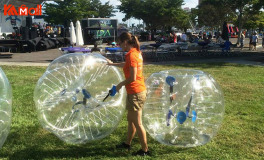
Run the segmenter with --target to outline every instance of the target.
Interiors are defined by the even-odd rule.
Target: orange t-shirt
[[[125,65],[123,69],[125,76],[126,79],[130,77],[130,67],[136,67],[137,69],[136,80],[133,82],[125,86],[128,94],[134,94],[139,93],[146,90],[143,73],[143,58],[141,52],[136,49],[137,48],[132,48],[125,56]]]

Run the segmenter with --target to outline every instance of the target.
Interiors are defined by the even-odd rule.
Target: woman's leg
[[[145,152],[149,151],[148,150],[147,141],[146,132],[144,126],[142,124],[142,118],[141,120],[142,114],[142,110],[138,111],[128,111],[128,119],[131,120],[132,124],[134,124],[135,127],[139,138],[141,143],[142,150]]]
[[[132,145],[131,144],[132,140],[133,139],[136,132],[136,130],[135,126],[132,121],[130,114],[129,116],[129,112],[128,110],[127,118],[128,124],[128,128],[127,139],[126,144]]]
[[[253,50],[256,50],[256,42],[253,42]]]

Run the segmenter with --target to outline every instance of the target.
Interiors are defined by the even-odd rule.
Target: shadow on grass
[[[252,65],[236,64],[230,63],[220,62],[214,63],[210,62],[212,63],[197,63],[181,64],[176,65],[178,66],[192,69],[193,68],[200,68],[205,69],[214,68],[229,67],[242,67],[240,68],[247,67],[251,67],[253,68],[257,66]],[[174,65],[168,65],[171,66],[176,66]]]
[[[8,158],[12,159],[10,160],[27,159],[36,159],[55,158],[74,158],[91,157],[101,158],[106,157],[124,157],[127,155],[122,152],[118,153],[118,155],[115,151],[114,153],[112,147],[108,146],[99,145],[95,143],[91,143],[89,144],[94,146],[93,147],[85,146],[75,146],[59,149],[56,148],[51,150],[42,150],[41,148],[33,146],[16,152]]]
[[[122,141],[118,139],[125,139],[124,130],[126,130],[126,127],[120,127],[109,136],[103,139],[86,143],[88,144],[74,145],[66,144],[51,133],[47,132],[39,126],[32,127],[25,127],[13,128],[11,133],[9,135],[4,147],[9,149],[0,155],[1,158],[7,158],[11,160],[26,159],[36,159],[57,158],[61,159],[64,158],[68,159],[75,158],[73,159],[84,158],[100,159],[105,158],[124,158],[131,157],[131,154],[140,148],[139,138],[138,140],[137,135],[133,141],[133,146],[132,151],[129,152],[125,150],[116,150],[114,146]],[[152,138],[148,137],[150,147],[153,154],[151,158],[160,156],[172,153],[179,153],[185,150],[185,148],[177,148],[168,146],[164,146],[160,144]]]
[[[127,155],[124,153],[118,153],[112,149],[116,143],[113,139],[109,139],[109,136],[101,140],[91,142],[86,144],[78,145],[73,145],[67,144],[62,141],[54,135],[46,131],[39,126],[32,127],[25,127],[13,128],[9,135],[4,147],[10,149],[9,151],[3,153],[1,157],[7,157],[12,160],[25,159],[34,159],[57,158],[70,158],[93,157],[97,158],[102,157],[121,157]]]

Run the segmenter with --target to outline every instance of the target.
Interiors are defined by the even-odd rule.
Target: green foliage
[[[211,26],[222,25],[224,21],[231,21],[238,24],[238,19],[241,14],[241,17],[244,22],[245,21],[250,17],[255,15],[259,13],[259,10],[254,9],[253,7],[257,2],[250,0],[205,0],[199,5],[199,9],[198,13],[200,22],[204,25]],[[209,18],[210,20],[209,22],[204,19]]]
[[[58,1],[53,3],[50,3],[46,4],[44,9],[46,15],[45,20],[50,23],[59,24],[64,24],[65,19],[66,20],[75,22],[84,18],[96,18],[98,17],[103,18],[107,18],[111,16],[113,16],[114,11],[114,7],[111,5],[109,5],[109,2],[102,4],[100,0],[66,0],[62,1]]]
[[[256,29],[258,28],[263,29],[264,27],[264,13],[263,11],[259,14],[257,14],[250,17],[246,22],[244,26],[244,28],[249,29],[247,30],[252,29]]]
[[[208,1],[204,1],[197,7],[199,8],[197,12],[199,17],[198,20],[199,26],[218,27],[223,25],[224,21],[230,21],[233,19],[234,15],[234,14],[231,9],[226,4],[219,0],[216,1],[212,0],[206,0]]]
[[[1,66],[8,78],[12,86],[13,94],[13,114],[11,128],[10,132],[5,143],[1,149],[0,155],[0,159],[22,160],[27,159],[107,159],[182,159],[186,159],[190,160],[201,159],[221,159],[225,160],[244,159],[251,159],[258,160],[263,159],[264,153],[264,118],[264,110],[263,101],[264,89],[263,78],[264,68],[260,67],[243,65],[237,65],[222,63],[215,63],[211,64],[196,64],[174,65],[148,65],[144,66],[144,72],[146,79],[153,73],[163,70],[178,69],[198,69],[207,72],[212,75],[222,88],[224,93],[225,103],[225,114],[223,122],[216,136],[207,144],[199,147],[191,148],[178,148],[170,146],[165,146],[148,136],[148,144],[153,153],[153,157],[147,157],[143,158],[131,156],[131,153],[138,150],[141,147],[137,135],[133,141],[132,152],[122,151],[114,149],[115,145],[125,140],[127,126],[127,122],[125,116],[114,132],[104,139],[80,145],[70,145],[63,142],[54,135],[43,129],[39,123],[33,99],[33,94],[35,86],[39,78],[45,72],[45,68],[41,67],[19,67]]]
[[[222,25],[224,21],[228,21],[238,26],[240,34],[242,32],[243,26],[245,22],[250,21],[252,17],[253,17],[257,18],[261,7],[257,6],[261,4],[263,0],[204,0],[199,6],[199,11],[200,15],[199,18],[201,22],[202,25],[212,26],[215,27],[219,27],[222,22]],[[238,45],[240,41],[240,36],[238,36],[237,43]],[[208,21],[204,21],[204,19],[209,17],[211,19]],[[221,16],[218,15],[223,15]]]
[[[122,12],[126,14],[124,21],[125,20],[126,20],[133,17],[137,19],[142,19],[146,24],[149,29],[153,29],[164,28],[168,26],[174,26],[178,24],[186,24],[186,20],[187,14],[181,9],[182,3],[183,5],[183,0],[120,0],[121,4],[118,8]]]

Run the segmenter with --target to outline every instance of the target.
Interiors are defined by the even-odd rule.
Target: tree
[[[254,6],[254,4],[259,2],[259,0],[230,0],[229,2],[230,6],[234,13],[236,13],[237,17],[237,19],[239,31],[238,37],[237,44],[239,44],[242,31],[243,26],[247,16],[251,16],[250,17],[259,13],[259,10],[255,10],[253,6]]]
[[[202,2],[198,7],[197,15],[198,17],[198,23],[200,27],[203,26],[205,26],[213,28],[218,28],[223,25],[224,22],[227,21],[231,21],[234,17],[234,15],[231,9],[221,0],[205,0],[207,1],[202,1]]]
[[[190,20],[191,13],[188,13],[182,10],[178,10],[177,15],[177,16],[172,17],[168,24],[171,26],[174,26],[178,28],[179,29],[185,30],[183,31],[186,32],[188,28],[192,27],[190,26],[190,22],[191,18]]]
[[[113,6],[109,4],[109,1],[107,2],[103,5],[99,5],[99,10],[98,17],[105,18],[109,18],[116,15],[112,14],[116,12],[117,11],[115,11]]]
[[[183,0],[120,0],[121,4],[117,8],[122,12],[126,14],[124,20],[123,18],[124,21],[128,19],[133,17],[137,19],[142,19],[146,25],[146,28],[151,29],[152,33],[157,29],[163,29],[169,26],[172,26],[176,24],[184,14],[181,8],[182,4],[183,4]]]
[[[110,6],[108,2],[103,5],[102,4],[99,0],[65,0],[63,1],[59,1],[52,3],[46,4],[44,8],[46,16],[45,21],[56,24],[64,24],[65,20],[72,21],[75,23],[78,20],[80,20],[84,18],[93,17],[98,18],[96,17],[107,18],[114,15],[113,14],[114,12],[114,8],[111,4]]]
[[[244,28],[249,29],[247,30],[251,29],[255,29],[259,28],[257,29],[262,30],[264,29],[264,12],[259,13],[261,14],[257,14],[253,16],[251,16],[249,20],[244,24]]]
[[[229,19],[226,19],[225,15],[230,16],[230,15],[232,16],[228,18],[232,18],[234,14],[236,20],[234,20],[237,24],[239,28],[239,34],[237,42],[237,44],[239,43],[242,30],[244,24],[248,19],[248,17],[250,17],[254,16],[260,12],[260,8],[256,9],[256,4],[260,4],[262,0],[204,0],[202,4],[209,4],[215,7],[215,9],[217,9],[225,10],[225,13],[221,14],[224,16],[225,21],[229,21]]]

